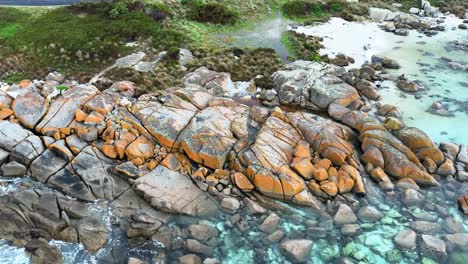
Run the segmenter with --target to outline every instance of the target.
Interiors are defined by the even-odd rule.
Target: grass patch
[[[129,42],[136,42],[145,43],[156,50],[163,50],[172,47],[184,47],[189,43],[188,38],[181,33],[165,27],[158,21],[159,13],[146,13],[146,9],[133,8],[116,16],[110,15],[113,6],[108,3],[91,4],[87,3],[73,6],[52,9],[45,13],[32,17],[17,9],[11,8],[0,8],[0,53],[4,57],[21,55],[30,58],[36,64],[45,68],[60,69],[69,74],[77,71],[101,69],[118,58],[132,51],[132,48],[125,46]],[[27,75],[40,77],[45,73],[38,73],[28,72]],[[150,5],[148,11],[155,10],[158,6],[162,9],[160,5]],[[31,18],[19,21],[17,17],[29,17]],[[30,67],[36,69],[41,67]]]
[[[218,24],[224,25],[233,24],[239,20],[239,14],[235,10],[223,4],[215,2],[211,2],[213,3],[190,4],[190,9],[188,17],[192,20],[200,22]]]
[[[324,46],[320,43],[321,39],[319,37],[309,36],[291,31],[287,31],[282,34],[281,40],[291,54],[288,59],[292,61],[293,60],[299,60],[319,61],[323,61],[324,58],[321,57],[318,52]]]
[[[20,74],[9,74],[11,75],[7,75],[3,80],[4,82],[9,83],[18,83],[23,80],[28,78],[27,77],[27,76]]]
[[[14,36],[21,27],[21,25],[16,23],[12,23],[14,24],[8,24],[0,28],[0,39],[4,39],[9,38]]]
[[[331,16],[339,13],[346,9],[349,5],[347,2],[339,0],[318,1],[316,0],[293,0],[291,1],[286,1],[282,6],[282,10],[285,15],[290,18],[298,20],[308,19],[312,19],[320,21],[327,20]]]

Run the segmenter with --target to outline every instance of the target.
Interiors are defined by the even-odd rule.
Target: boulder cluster
[[[87,202],[104,199],[123,217],[127,217],[126,228],[128,237],[144,236],[151,237],[171,216],[166,213],[208,217],[222,210],[233,214],[244,205],[254,213],[266,210],[244,196],[252,193],[322,210],[326,201],[341,197],[364,196],[368,191],[367,185],[375,181],[386,191],[392,191],[396,186],[408,186],[402,198],[407,207],[423,202],[418,186],[435,186],[443,176],[468,182],[468,146],[445,143],[436,146],[426,134],[419,129],[405,126],[394,106],[380,106],[373,115],[370,111],[379,99],[374,82],[377,70],[367,65],[352,73],[335,66],[326,66],[312,62],[298,61],[273,74],[273,96],[261,106],[259,99],[243,103],[238,100],[217,96],[233,89],[229,75],[200,69],[184,78],[184,85],[134,98],[135,87],[131,82],[118,82],[103,91],[90,84],[78,84],[65,81],[59,74],[51,74],[42,82],[24,81],[0,92],[0,168],[2,176],[17,177],[27,175],[61,192],[45,193],[24,190],[1,199],[0,216],[7,224],[0,227],[3,238],[19,228],[27,233],[37,228],[43,229],[56,239],[82,242],[89,251],[98,250],[109,236],[93,215],[84,214],[84,205],[68,197]],[[299,240],[282,244],[281,249],[290,258],[301,262],[311,249],[311,241]],[[354,234],[356,217],[350,208],[342,203],[333,221],[343,227],[342,233]],[[186,240],[186,246],[193,252],[210,255],[202,242],[209,232],[194,225],[189,231],[201,239]],[[381,217],[373,208],[367,208],[357,214],[362,221],[373,221]],[[465,196],[459,199],[464,212],[468,211],[468,200]],[[426,248],[435,244],[432,238],[422,238]],[[91,239],[88,235],[102,234],[100,239]],[[55,88],[59,86],[67,88],[60,92]],[[269,233],[269,227],[266,223],[263,228]]]

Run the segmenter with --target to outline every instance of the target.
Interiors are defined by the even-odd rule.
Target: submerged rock
[[[314,243],[310,240],[302,239],[295,239],[293,240],[288,240],[282,243],[281,244],[281,249],[282,251],[288,259],[294,263],[303,263],[307,261],[312,249],[312,244]]]

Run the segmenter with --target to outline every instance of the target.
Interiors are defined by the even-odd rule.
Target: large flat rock
[[[170,170],[163,166],[158,166],[151,172],[135,180],[134,187],[137,191],[143,193],[144,197],[151,205],[159,210],[170,213],[178,213],[196,216],[206,216],[211,215],[217,212],[218,208],[217,204],[209,194],[201,190],[193,183],[189,177]]]

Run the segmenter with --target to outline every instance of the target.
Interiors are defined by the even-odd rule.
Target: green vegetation
[[[321,61],[326,58],[321,57],[318,52],[319,52],[320,48],[323,48],[322,44],[320,43],[321,39],[317,37],[313,36],[309,36],[291,31],[284,32],[281,39],[283,43],[288,49],[291,54],[289,59],[292,60],[298,60],[298,59],[314,61]]]
[[[40,69],[46,70],[52,69],[63,69],[68,74],[100,68],[120,57],[130,52],[134,49],[125,45],[129,42],[136,42],[143,43],[156,50],[162,50],[172,47],[184,47],[189,43],[188,38],[181,33],[165,27],[157,21],[161,15],[155,11],[163,9],[162,5],[153,4],[146,7],[139,5],[134,1],[125,0],[112,3],[104,3],[94,4],[86,3],[72,6],[53,9],[43,14],[36,16],[31,16],[27,12],[12,8],[0,8],[0,52],[3,56],[1,60],[5,60],[10,57],[20,55],[32,64],[29,68],[33,70]],[[21,73],[33,77],[41,77],[46,73],[30,71]],[[12,74],[12,69],[5,74]]]
[[[23,80],[28,78],[27,77],[27,76],[20,74],[11,74],[6,76],[3,81],[9,83],[18,83]]]
[[[348,5],[348,3],[344,1],[338,0],[321,1],[311,0],[293,0],[291,1],[287,1],[282,5],[282,9],[285,15],[291,18],[296,19],[305,19],[326,20],[330,15],[334,15],[339,13],[345,9]]]
[[[239,20],[239,14],[234,10],[225,5],[220,3],[213,2],[211,3],[193,4],[192,2],[190,5],[189,18],[196,21],[202,22],[206,22],[216,24],[233,24]]]

